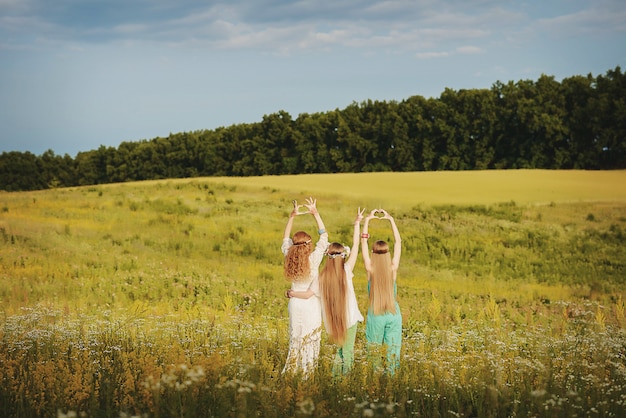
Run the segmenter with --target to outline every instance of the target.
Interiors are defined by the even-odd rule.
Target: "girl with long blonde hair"
[[[373,352],[382,347],[386,348],[387,370],[393,376],[399,365],[402,335],[402,318],[400,309],[396,299],[397,288],[396,281],[401,253],[401,238],[394,219],[385,209],[373,209],[365,219],[361,241],[363,259],[368,278],[369,306],[366,324],[366,339],[372,360],[376,367],[380,361],[374,360]],[[389,244],[385,241],[379,240],[372,245],[372,252],[370,256],[368,245],[368,235],[369,223],[373,219],[390,220],[394,238],[393,257],[391,256]],[[382,218],[376,215],[381,212]]]
[[[328,244],[328,235],[321,217],[316,207],[316,200],[309,197],[304,205],[298,205],[294,199],[292,211],[285,228],[281,250],[284,256],[284,276],[291,284],[291,289],[287,290],[286,296],[290,298],[288,305],[290,338],[287,359],[282,373],[303,371],[305,378],[312,372],[319,356],[321,333],[321,302],[319,296],[318,270]],[[303,231],[298,231],[291,236],[295,216],[309,214],[313,215],[317,223],[319,238],[315,246],[310,235]],[[291,299],[290,292],[310,290],[313,297],[306,299]],[[299,211],[303,207],[307,208],[304,212]]]
[[[333,374],[336,376],[347,373],[352,369],[354,361],[354,349],[358,322],[362,322],[364,318],[359,310],[353,283],[353,271],[357,259],[360,234],[360,223],[363,217],[363,211],[359,208],[354,224],[352,250],[337,242],[331,243],[325,253],[327,260],[319,276],[319,284],[322,306],[322,313],[324,324],[330,340],[339,346],[333,364]],[[303,292],[290,292],[290,297],[303,298],[312,297],[312,290]]]

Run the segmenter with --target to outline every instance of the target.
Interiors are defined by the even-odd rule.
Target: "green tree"
[[[457,92],[447,89],[440,99],[446,104],[448,111],[448,125],[452,129],[454,139],[450,141],[454,144],[453,150],[458,153],[458,159],[454,160],[456,165],[450,168],[463,170],[472,169],[488,169],[493,162],[495,152],[492,140],[497,123],[494,95],[490,90],[484,89],[461,90]],[[449,153],[450,146],[444,153]]]
[[[260,124],[260,135],[254,138],[258,149],[255,159],[255,163],[258,168],[260,174],[268,174],[277,175],[294,173],[298,171],[298,162],[299,158],[296,147],[296,139],[293,133],[293,122],[289,113],[282,110],[277,113],[263,116],[263,120]]]
[[[536,110],[534,116],[527,122],[537,141],[533,145],[533,166],[540,168],[560,169],[567,165],[568,153],[567,139],[569,134],[566,124],[565,102],[560,83],[555,80],[553,76],[541,75],[535,84],[535,98],[534,102]]]
[[[599,155],[601,150],[593,151],[598,147],[594,144],[597,140],[593,125],[594,114],[593,103],[596,92],[593,87],[595,81],[590,73],[586,76],[577,76],[564,79],[561,83],[561,91],[563,95],[565,116],[563,121],[567,127],[567,135],[565,139],[566,149],[563,153],[564,162],[561,168],[584,169],[599,167]]]
[[[321,167],[320,160],[321,156],[317,149],[321,146],[324,151],[324,129],[320,122],[320,115],[310,115],[305,113],[300,115],[294,122],[293,137],[295,145],[295,153],[298,158],[298,163],[293,174],[308,173],[313,173],[321,171]]]
[[[593,129],[596,134],[594,144],[601,149],[600,160],[600,168],[613,169],[626,167],[626,74],[622,73],[619,66],[612,70],[607,71],[606,75],[596,77],[596,98],[592,103],[594,119]]]
[[[495,96],[498,120],[497,128],[494,133],[494,144],[495,148],[494,163],[494,168],[502,169],[513,168],[531,168],[531,158],[530,151],[533,140],[532,134],[526,124],[526,120],[531,117],[534,110],[533,94],[533,81],[526,80],[515,83],[511,81],[505,84],[497,81],[492,87]]]
[[[421,96],[414,96],[401,102],[399,106],[399,115],[406,124],[409,147],[411,154],[410,160],[414,162],[412,170],[425,171],[433,170],[434,162],[436,158],[434,147],[434,140],[431,134],[432,127],[431,122],[430,109],[435,101],[434,99],[426,99]]]
[[[76,167],[78,180],[78,184],[81,185],[105,184],[111,182],[107,175],[107,161],[111,160],[116,150],[112,147],[106,147],[102,144],[97,150],[78,153],[76,157]]]
[[[41,175],[49,188],[74,186],[77,184],[76,180],[76,176],[73,159],[67,154],[63,156],[55,155],[54,151],[49,149],[40,156],[38,162],[41,171]]]
[[[431,155],[430,167],[427,170],[456,170],[461,162],[462,156],[456,138],[456,125],[459,122],[450,117],[455,116],[452,112],[447,103],[456,93],[450,89],[446,89],[439,99],[432,99],[428,101],[423,120],[424,135],[429,136],[428,147],[424,149]]]
[[[412,171],[416,170],[412,143],[409,137],[409,128],[407,123],[401,116],[399,112],[400,107],[397,103],[393,103],[382,116],[380,132],[381,132],[381,141],[378,143],[385,146],[386,150],[386,161],[389,168],[393,171]]]
[[[367,167],[368,161],[373,161],[376,157],[377,148],[376,141],[371,120],[367,120],[367,116],[371,116],[372,102],[360,104],[353,103],[342,111],[338,113],[336,143],[332,144],[330,151],[331,158],[338,172],[358,172],[363,171],[364,167]]]
[[[3,152],[0,156],[0,189],[8,191],[35,190],[44,189],[48,188],[48,183],[42,172],[40,161],[37,156],[29,152],[21,152],[14,151],[10,152]]]

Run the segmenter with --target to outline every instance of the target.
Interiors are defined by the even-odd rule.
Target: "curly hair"
[[[372,247],[371,264],[370,285],[369,300],[372,311],[376,315],[387,313],[396,313],[393,276],[391,265],[391,256],[389,252],[389,243],[380,240],[375,242]]]
[[[284,275],[287,280],[292,282],[296,282],[304,280],[308,278],[310,274],[310,266],[309,257],[313,249],[312,243],[310,235],[303,231],[299,231],[294,234],[292,239],[293,244],[288,250],[284,260]]]

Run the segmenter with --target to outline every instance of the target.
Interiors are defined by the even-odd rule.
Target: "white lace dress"
[[[316,294],[308,299],[290,298],[288,304],[290,337],[289,350],[283,373],[287,371],[294,372],[301,370],[305,375],[312,372],[319,356],[321,335],[322,316],[319,292],[319,268],[328,244],[328,234],[322,234],[317,242],[314,250],[309,257],[311,271],[307,280],[292,283],[291,289],[295,291],[305,291],[310,288]],[[293,244],[289,237],[283,240],[281,249],[284,255]]]

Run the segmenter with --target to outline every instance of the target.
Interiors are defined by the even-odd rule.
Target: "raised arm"
[[[291,232],[293,225],[295,217],[300,214],[298,210],[301,206],[302,205],[298,205],[296,200],[293,200],[293,208],[286,225],[284,233],[283,239],[286,239],[291,237]]]
[[[363,214],[365,209],[358,208],[358,209],[356,218],[354,222],[354,228],[352,246],[350,253],[350,255],[346,261],[346,262],[350,267],[353,270],[357,260],[359,247],[360,233],[360,223],[363,218]]]
[[[365,218],[365,219],[361,235],[361,247],[364,264],[365,270],[369,273],[371,270],[371,259],[369,253],[368,243],[369,233],[368,235],[369,221],[375,217],[376,209],[373,209]]]
[[[401,255],[401,239],[400,234],[394,219],[387,211],[380,209],[384,214],[383,219],[388,219],[391,225],[394,237],[394,251],[392,259],[392,267],[395,271],[398,269]]]
[[[316,221],[318,227],[318,231],[319,235],[327,234],[324,223],[316,207],[316,200],[311,197],[306,199],[304,206],[308,209],[309,213],[313,215]]]

